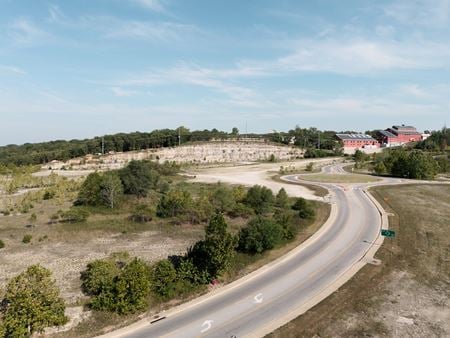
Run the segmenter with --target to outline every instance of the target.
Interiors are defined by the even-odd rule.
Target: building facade
[[[418,132],[416,128],[412,126],[399,125],[395,125],[390,128],[383,130],[378,131],[377,135],[377,139],[381,146],[385,147],[389,147],[398,146],[411,142],[417,142],[422,140],[422,134]]]
[[[336,134],[337,139],[340,141],[344,149],[344,153],[348,154],[352,154],[358,149],[364,152],[374,152],[381,147],[378,141],[369,135],[363,134]]]

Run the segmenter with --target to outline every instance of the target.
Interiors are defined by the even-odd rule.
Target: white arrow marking
[[[262,293],[257,294],[254,298],[254,302],[258,304],[261,303],[262,303],[263,299],[263,297]]]
[[[207,332],[212,326],[213,321],[211,320],[206,320],[202,325],[202,330],[199,332],[203,333]]]

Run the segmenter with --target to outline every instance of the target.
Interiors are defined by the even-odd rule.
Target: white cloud
[[[48,9],[49,15],[49,20],[50,22],[59,23],[65,23],[67,19],[67,18],[62,11],[57,5],[49,5]]]
[[[450,17],[450,0],[397,0],[383,8],[385,15],[389,18],[393,19],[402,24],[414,26],[416,25],[432,27],[448,28],[448,25]]]
[[[131,0],[135,3],[141,6],[152,11],[163,13],[166,11],[165,8],[165,7],[161,1],[159,0]]]
[[[120,87],[112,87],[111,89],[115,96],[122,97],[129,97],[134,95],[138,93],[135,91],[130,90],[126,90]]]
[[[157,41],[175,41],[179,40],[188,33],[196,32],[195,26],[171,22],[156,22],[134,21],[115,21],[113,26],[105,26],[106,31],[105,36],[108,38],[129,38],[146,40]]]
[[[401,85],[400,88],[401,93],[405,94],[409,96],[412,96],[413,98],[426,99],[431,97],[431,94],[423,88],[416,84],[407,84],[405,85]]]
[[[3,72],[13,73],[19,75],[25,75],[28,73],[22,69],[14,66],[4,65],[0,65],[0,73]]]
[[[399,44],[361,39],[350,41],[343,41],[335,39],[325,40],[326,41],[308,40],[300,41],[298,47],[295,52],[278,60],[277,64],[271,66],[291,71],[322,72],[327,72],[352,75],[357,74],[372,73],[377,71],[403,69],[425,68],[432,65],[428,59],[433,55],[426,55],[414,47]],[[444,52],[450,55],[450,48]]]
[[[18,18],[12,22],[9,26],[9,31],[8,29],[9,34],[13,39],[15,43],[23,45],[29,45],[41,42],[45,40],[49,35],[37,26],[31,21],[27,19],[23,18]]]

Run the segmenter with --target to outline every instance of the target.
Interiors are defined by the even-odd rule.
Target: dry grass
[[[395,213],[390,219],[390,227],[398,233],[396,239],[387,239],[376,255],[383,263],[379,266],[366,266],[347,283],[332,295],[303,315],[271,334],[270,337],[367,337],[378,336],[401,337],[450,337],[450,240],[448,222],[450,218],[450,185],[409,185],[407,186],[377,187],[372,190],[375,196],[383,205],[387,211]],[[402,317],[413,320],[414,324],[410,325],[401,323]]]
[[[380,180],[374,177],[367,175],[353,174],[349,175],[345,174],[313,174],[309,175],[301,175],[300,178],[304,180],[309,181],[324,183],[366,183],[380,181]]]
[[[324,188],[317,185],[301,182],[300,181],[295,183],[290,181],[285,181],[280,178],[280,177],[285,175],[275,175],[271,178],[275,181],[280,183],[298,185],[305,187],[314,192],[314,196],[315,195],[319,197],[323,197],[328,195],[328,190]]]

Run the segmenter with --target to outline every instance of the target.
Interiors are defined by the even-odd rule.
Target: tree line
[[[122,152],[158,148],[175,146],[189,142],[200,141],[208,141],[212,139],[225,139],[238,136],[239,131],[235,128],[229,133],[215,129],[191,131],[183,126],[175,129],[161,129],[148,132],[116,133],[118,134],[108,135],[81,140],[60,140],[37,143],[28,143],[21,145],[8,145],[0,147],[0,164],[6,165],[10,164],[21,165],[45,164],[53,160],[59,160],[64,161],[89,154],[99,154],[103,152],[107,153],[111,151]]]
[[[373,172],[378,175],[389,175],[394,177],[414,179],[434,179],[438,173],[447,173],[450,169],[449,160],[447,155],[439,156],[434,156],[428,152],[416,149],[409,150],[401,148],[386,150],[381,153],[370,155],[365,154],[359,150],[355,152],[354,156],[356,168],[362,168],[370,161]]]

